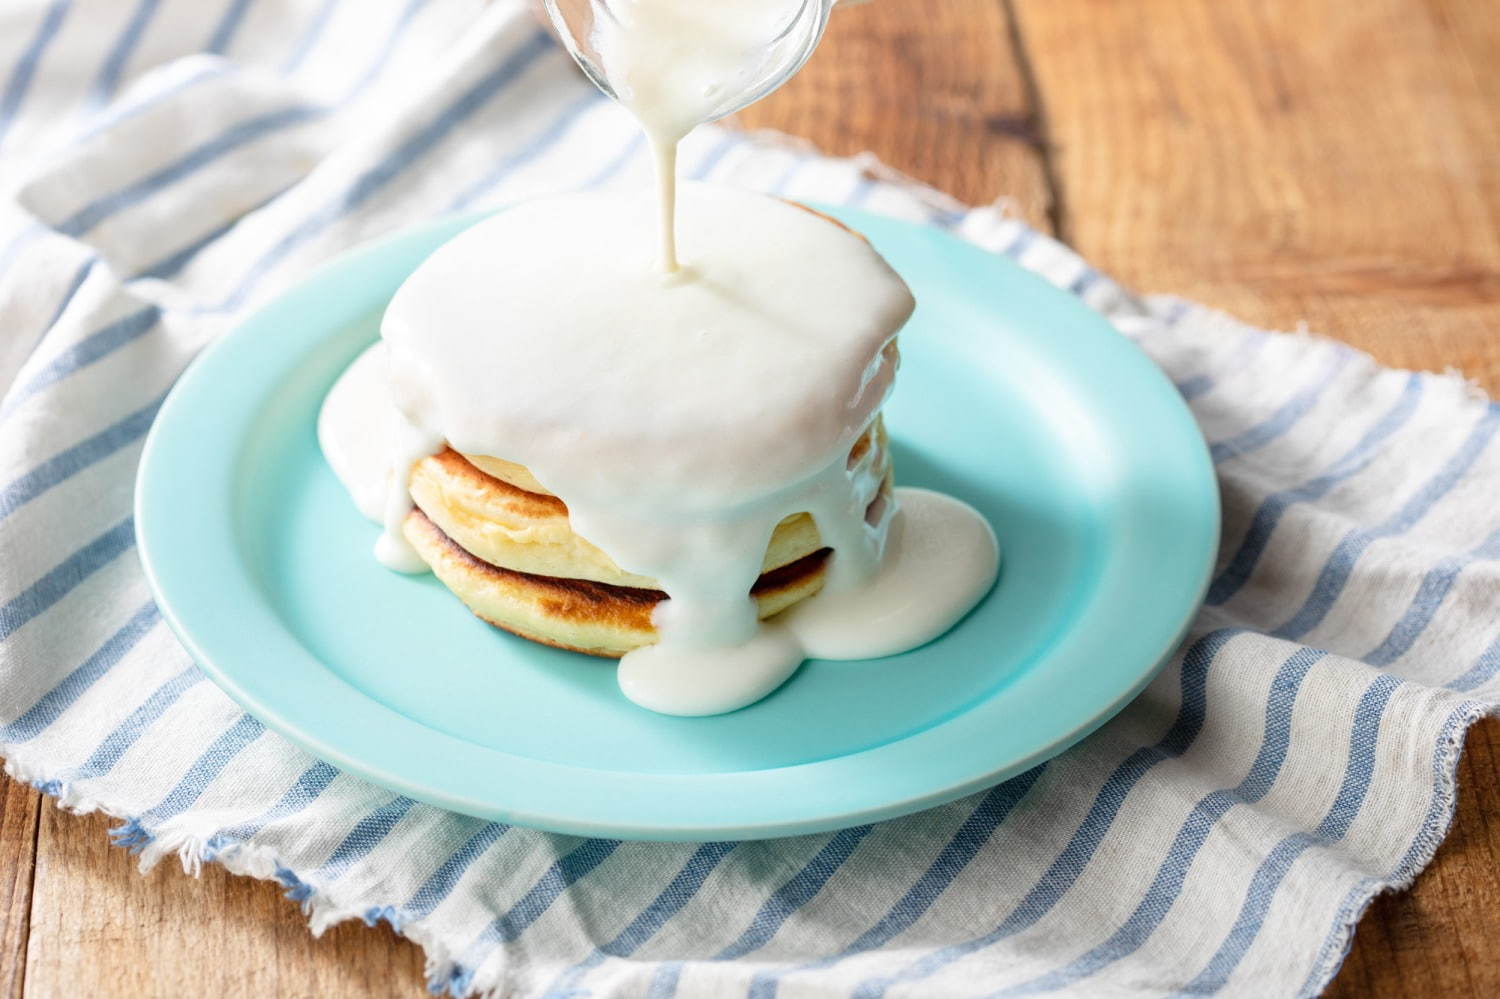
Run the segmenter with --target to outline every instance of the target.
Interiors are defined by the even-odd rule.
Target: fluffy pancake
[[[443,534],[480,560],[497,567],[523,573],[655,590],[657,581],[621,569],[604,552],[571,530],[566,506],[556,497],[543,491],[525,467],[496,459],[461,455],[451,449],[417,462],[410,476],[410,491],[415,503]],[[769,571],[799,560],[823,546],[810,516],[800,514],[784,519],[771,536],[762,570]],[[857,441],[850,455],[851,468],[865,464],[877,479],[888,478],[889,462],[883,425],[877,420],[869,432]]]
[[[450,449],[416,463],[411,474],[411,490],[416,506],[403,525],[403,534],[442,582],[482,620],[533,641],[598,656],[615,657],[657,640],[651,612],[666,596],[650,579],[622,570],[599,549],[571,531],[566,505],[552,494],[524,489],[519,483],[533,480],[525,467],[492,459],[471,459]],[[830,551],[823,547],[812,519],[805,513],[786,518],[771,536],[762,574],[751,590],[764,619],[819,591]],[[890,464],[883,427],[878,420],[850,451],[849,466],[853,473],[872,474],[881,481],[882,499],[891,491]]]
[[[415,509],[404,524],[404,534],[444,584],[480,618],[497,627],[542,644],[603,657],[616,657],[657,640],[651,620],[652,609],[667,596],[658,590],[525,573],[503,569],[476,558],[440,530],[420,509]],[[819,549],[795,561],[763,574],[751,590],[764,619],[815,593],[822,586],[829,549]]]

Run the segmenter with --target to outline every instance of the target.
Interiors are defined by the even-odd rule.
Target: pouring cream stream
[[[676,147],[695,126],[718,117],[724,107],[738,107],[749,97],[763,63],[785,33],[793,29],[806,0],[719,0],[709,3],[686,0],[593,0],[592,48],[598,54],[602,72],[616,98],[636,116],[652,145],[660,194],[660,268],[669,273],[678,269],[675,234]]]

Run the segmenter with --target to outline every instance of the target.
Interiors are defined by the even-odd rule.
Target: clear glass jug
[[[711,121],[733,113],[769,94],[797,72],[810,56],[822,35],[832,9],[839,0],[787,0],[786,17],[763,48],[756,63],[736,86],[717,95],[702,120]],[[620,97],[610,79],[594,40],[598,37],[596,26],[603,17],[619,23],[620,13],[636,0],[545,0],[545,8],[565,45],[583,70],[600,89],[615,99]],[[714,0],[702,0],[710,6]]]

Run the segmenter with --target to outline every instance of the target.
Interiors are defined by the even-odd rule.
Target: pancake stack
[[[543,487],[526,467],[499,458],[464,454],[447,448],[414,464],[408,485],[415,506],[403,525],[404,535],[440,580],[476,615],[493,625],[536,642],[601,657],[617,657],[658,640],[651,613],[666,597],[654,580],[622,570],[604,552],[571,530],[566,504]],[[760,576],[751,591],[762,618],[770,617],[815,594],[822,587],[830,553],[808,513],[785,517],[771,536]],[[873,522],[890,506],[891,466],[884,428],[878,416],[848,454],[849,475],[883,483],[867,514]]]
[[[431,570],[478,618],[534,642],[591,655],[688,666],[737,653],[743,690],[704,694],[688,713],[728,710],[780,684],[801,659],[799,641],[753,627],[817,593],[828,580],[853,585],[874,572],[894,507],[888,444],[880,415],[900,365],[896,336],[915,306],[910,290],[864,238],[824,216],[764,195],[692,183],[682,188],[681,237],[688,263],[668,278],[649,267],[642,247],[660,207],[650,197],[590,192],[534,199],[479,222],[433,252],[399,288],[381,320],[382,343],[349,369],[330,395],[319,429],[325,452],[363,511],[383,524],[376,557],[397,572]],[[691,677],[676,686],[700,694]]]

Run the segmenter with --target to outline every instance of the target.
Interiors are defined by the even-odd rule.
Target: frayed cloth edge
[[[393,906],[373,906],[340,901],[327,891],[303,880],[287,866],[273,849],[194,830],[190,817],[174,817],[154,824],[148,817],[114,806],[66,778],[50,777],[26,759],[19,745],[0,745],[7,775],[38,790],[62,810],[78,815],[101,813],[121,822],[108,832],[112,844],[138,857],[137,867],[143,875],[169,856],[176,856],[186,874],[198,877],[206,863],[216,863],[232,874],[278,883],[286,899],[299,907],[313,936],[318,938],[329,928],[358,918],[370,927],[385,921],[397,935],[415,943],[424,953],[424,978],[430,993],[451,995],[457,999],[490,999],[504,993],[504,965],[479,969],[464,967],[423,920],[403,920]]]
[[[1449,832],[1456,813],[1458,797],[1457,769],[1462,757],[1469,729],[1484,717],[1500,716],[1500,705],[1468,699],[1453,711],[1440,734],[1434,757],[1432,805],[1401,863],[1385,877],[1361,879],[1351,890],[1337,911],[1333,924],[1298,995],[1302,999],[1310,999],[1321,994],[1336,976],[1350,953],[1358,925],[1373,902],[1382,895],[1407,890],[1430,863]]]

